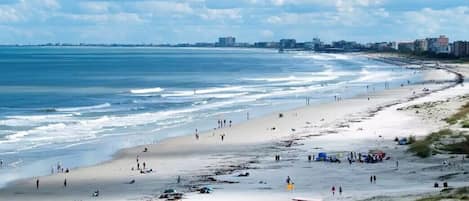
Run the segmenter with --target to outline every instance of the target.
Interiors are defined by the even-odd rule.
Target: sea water
[[[248,114],[253,118],[269,113],[304,106],[308,98],[311,104],[334,101],[334,97],[346,98],[384,89],[386,81],[390,87],[397,87],[408,80],[413,82],[421,79],[421,73],[388,64],[380,63],[355,54],[324,54],[304,52],[295,52],[280,54],[276,51],[260,49],[146,48],[96,47],[0,47],[0,158],[3,162],[0,172],[0,186],[16,179],[49,174],[58,162],[64,167],[71,168],[95,164],[109,159],[119,149],[158,141],[169,137],[194,134],[195,129],[202,131],[216,128],[218,119],[226,119],[238,123],[246,120]]]

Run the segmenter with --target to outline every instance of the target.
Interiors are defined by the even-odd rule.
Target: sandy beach
[[[201,132],[199,139],[192,135],[167,139],[160,142],[122,150],[115,155],[113,160],[89,167],[71,169],[69,173],[58,173],[47,176],[17,181],[0,190],[0,200],[10,201],[29,200],[41,201],[84,200],[157,200],[160,193],[166,189],[171,188],[185,193],[185,200],[267,200],[271,201],[290,200],[301,197],[310,200],[412,200],[423,195],[439,192],[432,185],[443,175],[454,174],[447,181],[451,187],[469,186],[466,172],[469,167],[468,160],[462,161],[460,156],[454,158],[446,153],[423,159],[407,152],[407,146],[396,145],[394,138],[412,135],[420,137],[449,126],[442,119],[449,116],[469,100],[469,86],[455,83],[458,77],[448,70],[469,76],[469,65],[442,65],[440,69],[429,68],[424,70],[426,83],[403,83],[403,87],[377,92],[364,88],[362,95],[353,98],[306,106],[288,111],[278,112],[222,128]],[[377,163],[348,163],[346,159],[349,152],[367,152],[374,149],[383,150],[390,159]],[[317,155],[320,151],[336,155],[343,162],[337,163],[308,161],[308,155]],[[210,194],[200,194],[192,190],[202,186],[209,186],[215,190]],[[446,160],[457,162],[459,166],[447,169],[441,165]],[[287,191],[286,179],[289,175],[295,187]],[[333,196],[331,189],[333,185],[337,189],[342,188],[343,192],[336,191]],[[416,110],[412,105],[432,105]],[[100,193],[99,197],[91,197],[97,189]],[[377,176],[376,182],[370,182],[370,176]],[[280,160],[274,160],[275,155],[280,155]],[[248,171],[248,176],[238,176]],[[39,179],[39,189],[35,187]],[[218,122],[213,122],[215,128]]]

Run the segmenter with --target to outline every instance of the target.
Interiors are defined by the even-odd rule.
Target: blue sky
[[[0,44],[33,44],[50,42],[89,43],[155,43],[212,42],[219,36],[236,36],[238,41],[252,42],[257,41],[276,41],[282,38],[295,38],[302,41],[308,41],[316,36],[326,41],[343,39],[363,42],[376,41],[403,41],[445,34],[452,40],[469,39],[469,0],[235,0],[88,0],[0,0]]]

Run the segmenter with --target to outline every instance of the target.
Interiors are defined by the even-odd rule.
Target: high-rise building
[[[437,38],[428,38],[426,39],[428,48],[428,51],[438,54],[441,53],[449,53],[449,38],[443,35],[441,35]]]
[[[414,41],[414,51],[418,53],[420,53],[428,51],[428,45],[427,40],[423,39],[418,39]]]
[[[399,42],[398,45],[398,51],[401,52],[407,52],[405,53],[413,52],[414,50],[414,42]]]
[[[316,37],[317,38],[313,38],[313,48],[314,50],[318,50],[323,48],[324,44],[320,39]]]
[[[223,47],[231,47],[235,46],[236,40],[236,38],[234,37],[229,36],[227,37],[220,37],[218,41],[218,46]]]
[[[279,44],[281,49],[291,49],[296,47],[296,40],[294,39],[282,39],[280,40],[280,44]]]
[[[468,57],[469,55],[469,41],[455,41],[452,46],[452,47],[451,51],[454,56],[459,57]]]
[[[277,48],[279,47],[279,43],[277,42],[256,42],[255,44],[254,42],[254,47],[259,48]]]

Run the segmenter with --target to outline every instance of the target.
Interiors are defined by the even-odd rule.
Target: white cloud
[[[201,10],[200,16],[202,19],[209,20],[222,20],[226,19],[233,20],[238,20],[242,19],[242,15],[241,14],[240,9],[206,9],[202,11]]]
[[[425,8],[421,10],[417,11],[411,11],[404,13],[403,18],[399,19],[400,24],[406,26],[409,30],[413,30],[415,32],[421,37],[437,34],[448,33],[446,34],[456,33],[469,35],[469,29],[466,27],[469,27],[469,7],[465,6],[450,8],[440,10],[436,10],[429,8]]]
[[[61,8],[61,7],[60,3],[56,0],[38,0],[38,4],[40,4],[44,6],[44,7],[49,9],[53,9],[53,10]]]
[[[179,14],[189,14],[193,13],[193,10],[188,3],[171,2],[167,1],[143,1],[139,2],[136,2],[136,8],[140,10],[140,11],[149,12],[157,15],[162,14],[174,13]]]
[[[17,22],[23,19],[23,16],[15,9],[11,7],[7,6],[0,6],[0,22],[9,23],[13,22]]]
[[[271,38],[275,35],[274,34],[271,30],[261,30],[260,34],[261,34],[262,37],[267,38]]]
[[[65,18],[69,20],[80,21],[89,23],[102,24],[106,24],[125,23],[129,25],[130,24],[137,24],[145,22],[145,20],[143,19],[138,15],[134,13],[109,13],[105,14],[61,14],[57,16]]]
[[[111,7],[112,7],[111,3],[103,1],[104,2],[82,2],[80,3],[80,7],[86,11],[92,13],[104,13],[109,12],[110,8]]]

